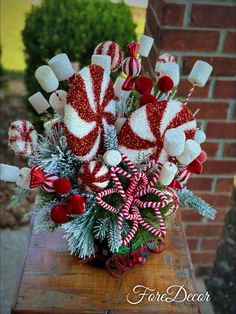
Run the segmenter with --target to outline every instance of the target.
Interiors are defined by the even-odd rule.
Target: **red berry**
[[[74,194],[69,197],[66,203],[66,207],[68,212],[71,214],[82,214],[84,212],[85,206],[85,200],[82,195],[78,194]]]
[[[188,165],[187,170],[191,172],[191,173],[200,174],[202,173],[203,169],[202,163],[197,159],[194,160]]]
[[[140,99],[140,106],[141,106],[152,103],[153,104],[155,104],[153,105],[157,104],[157,100],[155,96],[153,95],[147,94],[145,94],[141,96]]]
[[[50,215],[51,220],[56,224],[62,224],[68,222],[69,219],[68,214],[66,207],[66,206],[58,204],[59,205],[55,205],[52,209]]]
[[[151,78],[147,76],[140,76],[135,82],[135,88],[139,93],[143,95],[146,94],[150,94],[153,87],[153,83]]]
[[[158,81],[158,88],[161,92],[165,93],[168,92],[173,89],[174,85],[174,84],[171,78],[167,76],[165,76],[161,77]]]
[[[71,184],[69,180],[65,177],[64,177],[57,179],[54,183],[54,188],[57,193],[57,194],[61,195],[69,193],[71,189]]]
[[[138,253],[137,252],[134,256],[134,264],[138,264],[141,265],[145,263],[145,258],[142,254]]]

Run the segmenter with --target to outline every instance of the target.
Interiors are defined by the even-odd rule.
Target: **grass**
[[[16,72],[18,73],[24,71],[25,67],[24,56],[24,48],[21,36],[21,31],[24,27],[24,22],[26,13],[30,11],[33,2],[37,2],[30,0],[0,0],[1,6],[1,11],[0,15],[1,21],[1,40],[2,52],[1,61],[4,68],[8,73]],[[145,9],[137,8],[132,7],[131,9],[135,23],[137,24],[136,32],[139,36],[144,31],[145,19]]]

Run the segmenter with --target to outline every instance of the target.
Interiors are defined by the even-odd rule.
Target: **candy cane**
[[[101,199],[105,196],[109,195],[113,193],[117,193],[118,192],[116,188],[110,188],[112,189],[108,189],[101,192],[97,194],[96,199],[97,203],[103,207],[104,208],[113,213],[117,214],[119,211],[119,209],[117,209],[110,205]]]
[[[132,171],[134,175],[138,174],[138,171],[136,167],[135,166],[125,154],[121,154],[122,158],[126,163]]]
[[[188,105],[187,104],[191,96],[195,89],[196,85],[195,82],[192,86],[192,88],[190,89],[186,99],[184,103],[184,105]]]

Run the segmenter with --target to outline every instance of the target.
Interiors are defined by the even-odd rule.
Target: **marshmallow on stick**
[[[185,142],[185,144],[184,151],[178,156],[176,157],[179,162],[184,165],[186,165],[190,164],[193,160],[199,156],[201,152],[201,148],[199,144],[195,141],[190,139]]]
[[[50,67],[46,65],[42,65],[44,66],[40,66],[35,72],[35,76],[42,89],[47,92],[52,92],[58,88],[59,84],[58,80],[54,73]]]
[[[19,176],[20,170],[18,167],[5,164],[0,164],[0,179],[1,181],[10,182],[15,182]]]
[[[70,61],[68,57],[65,53],[62,53],[55,56],[48,61],[48,63],[51,69],[52,69],[56,76],[59,81],[67,80],[68,79],[72,76],[73,76],[75,72]]]
[[[211,65],[206,62],[199,60],[194,64],[194,65],[189,75],[188,79],[191,83],[196,85],[200,87],[203,87],[206,83],[213,69]]]
[[[47,111],[47,110],[50,106],[48,102],[44,97],[41,92],[36,92],[36,93],[29,97],[28,100],[36,111],[37,111],[38,114],[42,114],[43,112]]]
[[[54,110],[54,111],[62,116],[64,116],[65,105],[66,105],[67,92],[63,90],[58,90],[51,94],[51,95],[49,99],[49,102],[51,106]]]
[[[146,57],[148,57],[150,51],[152,47],[154,40],[154,39],[148,36],[144,35],[140,35],[139,40],[139,42],[138,40],[140,46],[139,47],[138,52],[141,56]]]
[[[170,156],[176,156],[180,155],[183,151],[185,146],[185,142],[186,138],[185,134],[182,130],[178,130],[178,129],[173,128],[166,131],[164,141],[164,149],[166,153]]]
[[[19,175],[17,179],[16,180],[16,185],[24,189],[29,189],[30,181],[30,175],[31,169],[26,167],[25,167],[21,169],[20,170]]]
[[[165,63],[157,63],[155,70],[155,72],[159,74],[158,77],[160,78],[164,76],[167,76],[171,78],[174,84],[174,86],[176,86],[178,85],[180,80],[180,76],[179,65],[175,62],[169,62]]]
[[[119,76],[116,80],[113,86],[115,94],[117,97],[125,101],[129,96],[131,92],[132,91],[127,91],[122,89],[122,87],[125,81],[125,79]]]
[[[120,118],[117,118],[114,125],[118,133],[119,133],[119,132],[126,121],[126,118],[122,117],[118,117]]]
[[[160,175],[158,179],[159,182],[163,185],[168,186],[173,180],[178,170],[177,166],[173,163],[169,162],[165,162],[161,170]]]
[[[103,159],[106,164],[111,166],[115,166],[119,164],[121,162],[122,158],[120,152],[116,150],[109,150],[105,152],[103,156]]]
[[[198,144],[203,144],[201,143],[205,142],[206,138],[206,135],[204,131],[203,130],[199,128],[200,129],[197,129],[195,134],[194,139]]]
[[[99,55],[96,54],[92,55],[92,60],[91,60],[92,62],[90,63],[98,65],[102,67],[103,67],[107,74],[110,75],[111,69],[111,57],[108,55]]]

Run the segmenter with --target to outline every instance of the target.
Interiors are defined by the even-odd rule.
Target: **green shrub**
[[[31,94],[40,89],[34,77],[34,73],[37,67],[43,64],[47,63],[48,59],[61,52],[66,52],[72,62],[79,62],[81,67],[89,64],[94,49],[98,43],[107,40],[113,40],[119,43],[124,51],[127,44],[131,41],[136,39],[135,30],[135,25],[132,20],[132,16],[129,8],[124,3],[114,4],[107,0],[44,0],[40,6],[33,6],[31,11],[27,16],[24,30],[22,31],[26,58],[26,72],[25,79],[28,92]]]

